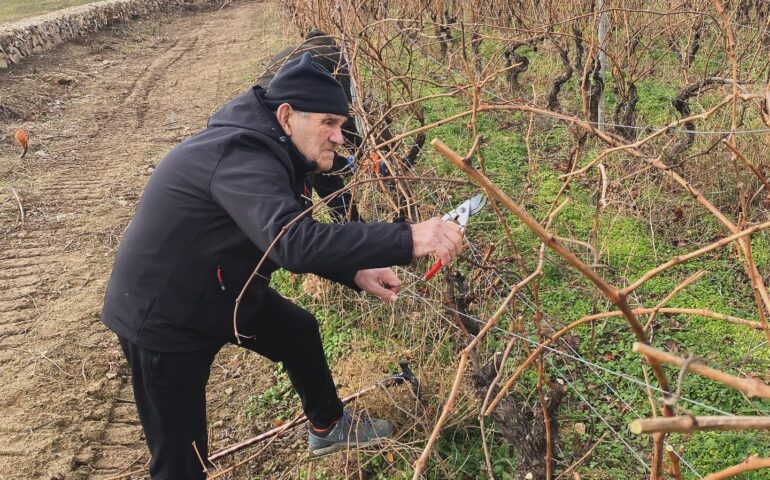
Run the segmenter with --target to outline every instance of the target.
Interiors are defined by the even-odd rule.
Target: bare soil
[[[63,45],[0,74],[0,381],[0,479],[73,479],[140,478],[148,458],[132,399],[128,374],[116,338],[99,322],[102,298],[117,246],[154,164],[180,140],[204,127],[208,117],[221,104],[253,83],[266,56],[298,38],[276,2],[242,1],[220,9],[168,12],[94,35],[78,43]],[[213,369],[208,396],[213,450],[243,438],[244,428],[259,431],[266,425],[248,425],[236,407],[273,381],[266,362],[231,347],[222,350]],[[24,128],[30,135],[30,151],[23,160],[12,136],[17,128]]]

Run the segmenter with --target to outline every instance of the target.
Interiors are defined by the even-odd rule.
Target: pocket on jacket
[[[224,341],[230,341],[234,340],[233,316],[236,300],[253,269],[251,265],[239,268],[230,265],[222,261],[217,264],[219,272],[215,271],[213,276],[214,280],[195,304],[195,308],[193,324],[194,328]],[[239,324],[243,323],[243,318],[251,318],[260,306],[264,294],[265,284],[263,279],[256,277],[252,281],[238,308]]]

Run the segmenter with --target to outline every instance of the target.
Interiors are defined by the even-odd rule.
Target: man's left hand
[[[359,270],[355,275],[353,280],[356,285],[363,290],[376,296],[383,301],[395,301],[397,298],[397,294],[402,282],[391,268],[376,268],[372,269]]]

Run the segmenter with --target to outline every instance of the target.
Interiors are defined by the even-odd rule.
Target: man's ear
[[[289,119],[293,113],[293,109],[290,104],[286,103],[282,103],[276,110],[276,116],[279,123],[283,130],[286,135],[291,136],[292,134],[291,128],[289,124]]]

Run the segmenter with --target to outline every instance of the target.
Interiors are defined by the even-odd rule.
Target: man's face
[[[317,172],[329,171],[333,165],[336,146],[344,143],[341,128],[347,117],[333,114],[321,113],[308,113],[292,110],[285,118],[286,125],[282,125],[295,146],[308,162],[317,162],[318,166]]]

